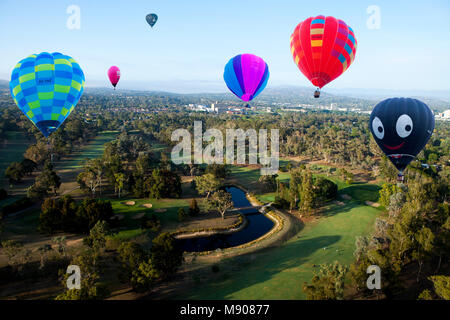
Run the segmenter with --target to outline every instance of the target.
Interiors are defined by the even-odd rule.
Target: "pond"
[[[177,240],[183,250],[189,252],[193,252],[210,251],[218,249],[222,249],[241,245],[254,240],[260,237],[268,232],[273,228],[274,222],[261,213],[255,208],[248,208],[239,212],[244,214],[248,221],[248,223],[246,227],[240,231],[229,234],[220,234]],[[250,207],[252,206],[246,197],[245,192],[238,188],[234,187],[228,187],[224,189],[232,195],[233,204],[235,208]]]

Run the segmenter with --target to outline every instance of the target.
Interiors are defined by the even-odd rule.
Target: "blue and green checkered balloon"
[[[39,54],[34,54],[20,61],[15,67],[12,72],[10,84],[10,88],[11,94],[16,104],[41,132],[46,138],[59,127],[69,115],[76,105],[82,94],[84,86],[85,80],[84,74],[79,65],[74,59],[66,55],[59,53],[50,53],[44,52]]]

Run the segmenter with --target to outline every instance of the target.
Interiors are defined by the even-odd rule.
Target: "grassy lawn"
[[[8,184],[8,182],[4,175],[5,170],[9,166],[11,162],[16,161],[21,161],[26,150],[31,143],[26,137],[25,133],[19,132],[7,132],[7,138],[4,143],[0,144],[0,187]]]
[[[153,214],[160,220],[162,228],[166,228],[178,222],[178,208],[183,207],[187,211],[189,205],[189,201],[182,199],[114,199],[110,200],[115,214],[119,215],[123,215],[123,219],[119,222],[123,229],[113,235],[113,238],[118,238],[122,240],[133,238],[139,236],[144,232],[140,227],[140,218],[136,219],[132,218],[144,213],[147,215]],[[151,203],[153,208],[146,208],[140,205]],[[126,201],[134,201],[135,205],[126,205]],[[166,210],[163,212],[155,212],[159,209]]]
[[[381,214],[381,210],[363,204],[366,200],[377,201],[379,186],[374,184],[358,183],[348,185],[336,176],[323,176],[337,183],[340,194],[348,194],[353,198],[343,202],[329,205],[322,217],[316,221],[309,223],[296,235],[283,245],[272,250],[225,259],[219,262],[220,272],[215,280],[202,282],[201,277],[197,279],[196,284],[187,291],[173,298],[182,299],[306,299],[301,287],[304,282],[310,282],[316,267],[320,264],[338,262],[348,265],[354,261],[355,237],[369,234],[373,229],[375,219]],[[244,167],[232,167],[232,178],[258,193],[256,182],[259,176],[259,169]],[[274,200],[275,193],[265,193],[256,195],[262,201],[269,202]],[[289,181],[289,173],[279,173],[279,180]],[[205,269],[207,273],[212,271]]]
[[[372,230],[375,218],[379,215],[380,211],[374,208],[362,205],[354,201],[349,201],[344,206],[334,205],[327,211],[328,215],[314,223],[308,225],[289,241],[276,249],[262,253],[227,259],[219,263],[221,274],[219,279],[206,283],[200,283],[184,294],[175,298],[198,299],[306,299],[301,289],[303,282],[311,280],[315,265],[337,261],[349,265],[353,260],[355,237],[367,234]]]
[[[70,155],[66,158],[64,158],[59,161],[55,161],[55,168],[58,170],[73,170],[80,169],[85,159],[93,159],[101,157],[103,153],[104,148],[104,144],[110,141],[115,139],[119,133],[118,131],[106,131],[102,132],[92,140],[84,146],[81,147],[81,150]]]

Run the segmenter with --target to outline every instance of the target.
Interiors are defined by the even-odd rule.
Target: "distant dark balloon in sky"
[[[377,144],[399,171],[401,176],[407,166],[425,146],[432,135],[435,125],[435,120],[434,115],[430,108],[424,103],[416,99],[408,98],[391,98],[378,103],[374,108],[370,116],[369,125],[372,134]]]
[[[157,15],[152,13],[153,14],[149,14],[146,16],[146,20],[148,24],[152,27],[154,26],[158,19],[158,16]]]
[[[114,88],[114,90],[120,78],[120,69],[116,66],[111,66],[108,71],[108,74],[107,72],[110,81]]]
[[[230,59],[228,63],[226,64],[223,77],[226,84],[230,91],[231,91],[242,100],[246,102],[250,101],[263,91],[267,84],[269,77],[269,71],[267,63],[261,58],[252,54],[240,54]]]

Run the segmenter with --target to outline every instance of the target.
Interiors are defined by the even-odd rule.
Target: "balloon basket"
[[[317,91],[314,92],[314,98],[319,98],[320,96],[320,89],[319,88],[315,90]]]

